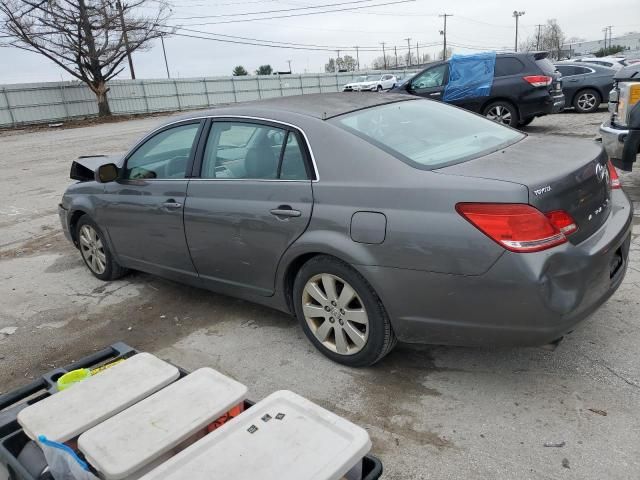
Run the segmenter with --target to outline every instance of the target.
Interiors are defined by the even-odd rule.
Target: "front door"
[[[273,293],[277,266],[285,250],[305,231],[310,219],[313,200],[311,183],[314,173],[301,133],[277,123],[228,119],[213,121],[208,133],[198,178],[191,178],[188,190],[185,211],[185,228],[187,240],[193,261],[204,283],[215,291],[268,295]]]
[[[183,215],[188,181],[186,173],[190,169],[201,126],[201,121],[192,121],[170,126],[156,133],[141,144],[128,156],[118,181],[105,184],[108,207],[101,212],[101,217],[118,257],[126,266],[180,280],[197,278],[184,236]]]
[[[421,96],[435,100],[442,100],[444,90],[448,80],[448,64],[444,63],[427,69],[412,79],[409,86],[409,92],[415,95]]]

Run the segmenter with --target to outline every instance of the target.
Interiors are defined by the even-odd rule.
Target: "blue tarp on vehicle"
[[[447,102],[459,100],[470,97],[480,97],[490,95],[494,76],[496,56],[496,52],[485,52],[481,53],[468,55],[453,55],[449,61],[449,81],[444,91],[443,101]]]

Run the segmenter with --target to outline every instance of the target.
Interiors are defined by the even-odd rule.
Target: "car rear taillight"
[[[549,76],[541,75],[532,75],[523,77],[523,79],[535,87],[541,87],[551,85],[553,78]]]
[[[607,164],[608,168],[610,185],[612,189],[620,189],[621,187],[621,182],[618,175],[617,171],[611,161],[609,160]]]
[[[569,235],[577,230],[577,226],[571,216],[563,211],[556,211],[544,214],[532,206],[525,204],[458,203],[455,209],[467,220],[487,236],[508,250],[515,252],[534,252],[548,249],[566,242]]]

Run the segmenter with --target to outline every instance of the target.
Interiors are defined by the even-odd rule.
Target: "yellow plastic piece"
[[[60,391],[64,390],[70,387],[76,383],[83,381],[91,376],[91,371],[87,369],[78,369],[69,372],[60,377],[57,381],[57,386]]]

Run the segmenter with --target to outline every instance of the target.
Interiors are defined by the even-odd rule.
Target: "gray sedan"
[[[534,138],[450,105],[403,95],[368,96],[333,94],[281,98],[226,107],[175,118],[148,134],[123,157],[80,158],[72,164],[71,176],[79,181],[66,190],[59,209],[63,228],[94,275],[109,282],[132,268],[294,313],[310,341],[329,358],[349,366],[366,366],[381,360],[399,341],[459,345],[531,345],[552,342],[573,329],[612,295],[624,278],[629,250],[632,208],[601,146],[586,140]]]

